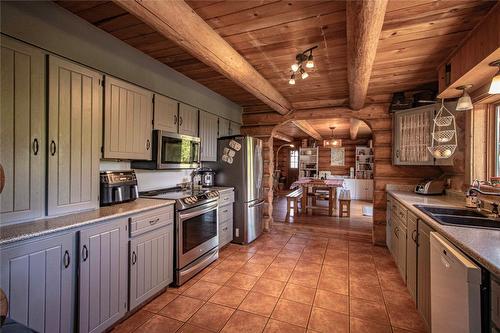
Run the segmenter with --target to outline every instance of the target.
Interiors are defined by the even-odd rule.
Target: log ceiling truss
[[[186,4],[235,50],[296,109],[317,108],[349,105],[348,61],[346,1],[296,1],[262,0],[246,1],[188,0]],[[385,14],[370,72],[365,104],[389,101],[393,92],[417,89],[423,85],[437,80],[436,68],[460,43],[496,3],[496,1],[464,0],[389,0],[385,9]],[[61,6],[152,57],[242,106],[250,113],[272,111],[271,107],[241,86],[198,59],[174,42],[112,1],[55,1]],[[315,45],[320,46],[314,53],[315,66],[307,80],[297,80],[296,85],[289,85],[290,68],[296,53]]]

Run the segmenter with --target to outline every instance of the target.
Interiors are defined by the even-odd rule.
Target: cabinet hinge
[[[154,104],[155,99],[155,95],[153,95],[152,97],[152,101]]]
[[[100,149],[102,154],[104,153],[104,148],[102,145]]]
[[[125,229],[127,232],[128,229],[128,225],[125,225]]]
[[[104,80],[99,79],[99,85],[104,87]]]
[[[124,309],[128,308],[127,307],[127,303],[125,301],[124,305]]]

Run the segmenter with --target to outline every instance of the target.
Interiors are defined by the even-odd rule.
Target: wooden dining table
[[[328,179],[324,180],[311,178],[302,178],[292,183],[291,188],[302,188],[302,192],[301,207],[303,211],[307,212],[308,209],[311,209],[314,213],[314,210],[323,210],[327,209],[329,216],[333,216],[333,211],[337,209],[337,187],[343,187],[343,179]],[[314,193],[315,189],[324,189],[328,190],[328,208],[315,205],[308,205],[308,193]],[[313,204],[315,201],[313,199]]]

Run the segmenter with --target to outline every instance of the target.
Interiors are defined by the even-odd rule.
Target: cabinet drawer
[[[218,215],[219,219],[219,223],[229,221],[227,220],[232,220],[233,216],[233,206],[234,205],[230,204],[220,207],[219,206]]]
[[[133,237],[158,228],[169,224],[173,223],[174,215],[173,205],[170,206],[149,211],[135,215],[130,218],[130,236]]]
[[[234,202],[234,191],[223,191],[225,192],[221,192],[219,198],[219,202],[218,200],[219,206],[221,206],[226,205]]]
[[[222,247],[232,241],[232,233],[233,225],[232,220],[219,224],[219,247]]]
[[[394,201],[392,209],[393,208],[392,212],[393,216],[397,217],[406,227],[407,224],[407,218],[408,212],[407,208],[398,202],[395,202]]]

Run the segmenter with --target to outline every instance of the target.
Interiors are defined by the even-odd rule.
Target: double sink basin
[[[414,206],[432,218],[439,223],[444,225],[448,225],[470,227],[476,227],[494,229],[500,229],[500,219],[490,218],[481,213],[476,210],[461,208],[451,208],[420,205],[416,205]]]

